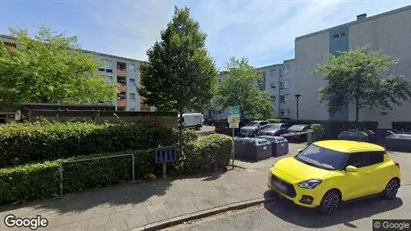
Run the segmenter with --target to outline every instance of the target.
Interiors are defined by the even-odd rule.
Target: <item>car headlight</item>
[[[311,180],[307,180],[302,182],[298,184],[301,188],[309,189],[313,189],[319,185],[322,181],[317,179],[313,179]]]

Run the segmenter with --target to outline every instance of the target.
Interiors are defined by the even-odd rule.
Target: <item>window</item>
[[[280,101],[281,103],[285,103],[285,95],[280,95]]]
[[[133,86],[135,86],[136,85],[135,80],[134,78],[130,78],[129,80],[129,84]]]
[[[284,68],[282,66],[279,70],[279,76],[283,76],[284,72]]]
[[[266,72],[261,72],[262,76],[262,79],[258,81],[258,83],[259,85],[264,84],[265,80],[265,76],[266,78],[265,73]]]
[[[291,87],[291,83],[289,79],[287,79],[286,81],[285,79],[283,86],[284,84],[283,88],[287,89]]]
[[[290,65],[287,64],[285,67],[285,69],[284,73],[286,74],[290,73],[291,70]]]
[[[280,82],[280,89],[284,89],[285,87],[284,86],[284,82]]]
[[[364,159],[364,154],[362,153],[357,153],[353,154],[350,154],[347,162],[347,166],[350,165],[354,166],[355,167],[360,168],[365,166]]]
[[[338,34],[334,34],[333,37],[333,38],[337,38],[345,36],[345,33],[336,33]]]
[[[107,72],[112,73],[112,61],[110,60],[104,60],[105,70]]]
[[[297,160],[308,165],[309,165],[329,170],[344,170],[344,164],[346,160],[348,154],[320,147],[313,144],[306,148],[300,153],[294,157]],[[353,155],[348,156],[356,156],[357,154]]]
[[[286,116],[289,117],[291,116],[291,111],[288,107],[288,109],[286,109]]]
[[[290,94],[286,94],[284,95],[285,97],[285,102],[289,102],[290,100]]]
[[[276,96],[270,96],[271,100],[275,101],[276,100]]]
[[[384,160],[384,152],[370,152],[364,155],[365,158],[365,162],[366,166],[376,165],[374,164],[382,163]]]
[[[271,83],[270,86],[272,89],[275,89],[276,87],[275,83]]]
[[[284,117],[283,116],[285,115],[285,110],[284,109],[280,109],[280,116]]]
[[[128,94],[130,95],[129,99],[130,97],[130,100],[135,101],[136,97],[136,95],[137,94],[133,93]]]
[[[135,108],[130,108],[129,111],[135,111]]]
[[[135,64],[129,64],[129,67],[130,71],[134,71],[135,72],[136,71],[135,66]]]
[[[113,82],[113,77],[112,76],[108,76],[107,79],[108,84],[109,83]]]
[[[271,71],[271,76],[274,77],[275,77],[275,74],[276,70],[274,69],[272,70]]]
[[[259,126],[263,126],[268,124],[268,122],[264,121],[265,122],[261,122],[259,125]]]

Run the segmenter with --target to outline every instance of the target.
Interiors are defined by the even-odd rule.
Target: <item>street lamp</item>
[[[297,112],[296,110],[297,122],[299,119],[299,96],[300,98],[301,94],[295,94],[295,95],[297,102]]]

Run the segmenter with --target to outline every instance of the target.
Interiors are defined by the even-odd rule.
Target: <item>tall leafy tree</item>
[[[154,43],[154,45],[147,51],[148,63],[142,64],[141,69],[141,86],[138,90],[139,94],[147,99],[145,101],[146,105],[155,106],[158,110],[167,111],[176,111],[181,115],[188,111],[202,111],[205,105],[207,105],[213,96],[216,81],[217,71],[214,60],[210,57],[205,46],[206,34],[200,31],[200,24],[190,17],[190,9],[186,7],[182,9],[175,7],[174,15],[165,30],[161,31],[161,40]],[[180,129],[183,121],[180,115]]]
[[[411,101],[411,84],[405,80],[404,76],[395,76],[391,74],[386,78],[384,78],[392,68],[397,65],[399,61],[379,52],[369,51],[369,47],[365,46],[346,52],[342,52],[336,56],[331,54],[327,63],[317,66],[314,73],[323,75],[324,80],[328,81],[328,85],[319,90],[319,98],[321,102],[327,102],[329,112],[333,114],[347,107],[351,103],[355,104],[356,114],[355,120],[358,122],[359,114],[360,109],[366,108],[379,110],[382,112],[388,110],[393,110],[393,105],[400,105],[405,101]]]
[[[256,83],[262,80],[263,78],[260,72],[249,64],[247,58],[237,59],[232,57],[227,64],[226,71],[222,73],[224,76],[219,87],[218,87],[216,99],[216,103],[225,109],[231,105],[240,105],[242,115],[259,119],[265,119],[274,116],[275,111],[274,110],[273,104],[267,91],[261,91]]]
[[[17,45],[17,49],[7,47],[0,40],[0,108],[18,108],[21,102],[46,103],[111,103],[114,101],[116,92],[114,85],[109,83],[96,72],[100,64],[99,60],[93,56],[82,51],[77,43],[77,37],[68,37],[63,34],[56,33],[45,27],[41,27],[37,36],[31,38],[27,30],[17,29],[10,29],[12,35],[15,39]]]

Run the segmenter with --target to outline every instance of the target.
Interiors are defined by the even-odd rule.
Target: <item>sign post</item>
[[[235,141],[234,143],[235,132],[235,128],[239,128],[240,116],[240,106],[238,105],[234,106],[229,106],[228,109],[228,118],[229,128],[232,128],[233,147],[232,153],[233,151],[232,160],[232,166],[234,170],[235,147]]]
[[[165,148],[160,148],[156,149],[155,154],[155,164],[162,164],[162,168],[163,178],[166,178],[166,165],[167,163],[171,163],[176,161],[176,156],[177,148],[175,147],[163,147]]]

